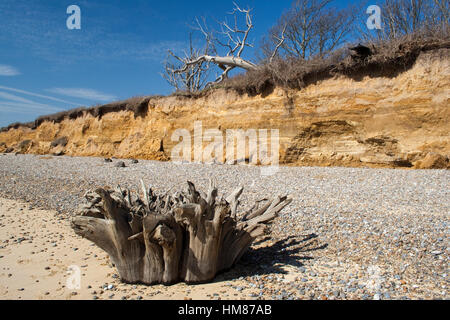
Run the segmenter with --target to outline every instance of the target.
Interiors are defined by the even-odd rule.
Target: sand
[[[0,298],[4,299],[41,300],[70,300],[101,299],[153,299],[160,300],[175,299],[180,300],[195,299],[206,299],[215,298],[214,293],[220,294],[221,298],[238,299],[248,296],[248,292],[244,294],[231,288],[229,281],[219,280],[209,284],[195,285],[177,284],[169,287],[160,285],[152,286],[123,284],[114,276],[116,271],[112,266],[106,253],[86,240],[76,236],[70,227],[68,220],[59,218],[56,212],[43,210],[30,209],[28,204],[21,202],[0,198],[0,248]],[[80,289],[67,288],[67,281],[74,274],[70,271],[69,266],[77,266],[81,269]],[[232,282],[234,287],[244,282],[237,279]],[[109,285],[113,285],[112,289],[104,289]]]

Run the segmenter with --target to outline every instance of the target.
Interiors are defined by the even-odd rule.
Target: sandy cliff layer
[[[277,90],[266,96],[250,96],[218,90],[198,98],[176,96],[151,98],[148,103],[148,110],[142,114],[126,111],[114,112],[96,117],[88,113],[74,119],[65,119],[60,122],[45,121],[36,128],[17,127],[0,133],[0,151],[41,154],[62,153],[68,155],[169,160],[173,146],[178,143],[170,140],[174,130],[182,128],[188,129],[193,137],[194,121],[202,121],[203,129],[219,129],[223,132],[227,129],[280,129],[280,163],[302,165],[379,166],[388,167],[449,168],[450,142],[450,111],[449,107],[450,89],[450,65],[448,48],[421,54],[412,68],[393,78],[365,78],[360,81],[342,77],[325,80],[296,91]]]

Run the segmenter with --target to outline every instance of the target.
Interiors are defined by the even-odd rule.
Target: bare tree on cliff
[[[168,55],[164,65],[164,73],[161,74],[164,79],[173,87],[178,91],[196,92],[202,89],[208,81],[210,67],[210,63],[205,61],[188,66],[184,72],[180,73],[172,72],[178,68],[177,64],[182,64],[184,65],[190,61],[197,60],[200,56],[209,54],[210,48],[208,42],[205,47],[201,49],[195,48],[192,37],[192,32],[189,38],[189,51],[184,51],[184,57],[180,57],[176,55],[170,50],[168,51]]]
[[[279,35],[281,30],[284,30],[285,41],[281,45],[280,53],[286,56],[307,59],[308,57],[318,55],[322,57],[335,49],[344,42],[351,31],[355,18],[355,7],[351,6],[344,9],[338,9],[330,6],[334,0],[297,0],[293,2],[292,7],[281,16],[276,25],[271,28],[268,35],[263,41],[262,48],[265,57],[271,57],[274,47],[279,45]]]
[[[230,71],[236,68],[240,68],[248,71],[257,69],[258,65],[242,57],[244,51],[248,48],[253,48],[253,44],[250,41],[249,36],[254,27],[251,13],[251,9],[242,9],[234,2],[234,10],[228,15],[232,16],[233,23],[232,24],[227,21],[219,22],[220,31],[209,30],[205,19],[196,19],[196,25],[195,29],[201,33],[205,39],[206,44],[204,50],[201,55],[199,50],[192,50],[192,41],[191,44],[191,54],[182,58],[169,51],[169,58],[166,63],[165,68],[165,78],[169,79],[169,83],[178,89],[176,84],[194,74],[203,79],[204,79],[205,69],[209,70],[209,66],[214,65],[218,67],[220,71],[215,80],[207,83],[203,86],[190,86],[183,84],[184,90],[197,91],[204,87],[208,87],[219,83],[228,78]],[[284,37],[282,33],[278,38],[280,44],[284,41]],[[277,45],[272,54],[273,57],[281,45]],[[208,68],[202,66],[208,66]]]

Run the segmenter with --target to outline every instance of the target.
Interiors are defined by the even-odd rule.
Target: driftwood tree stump
[[[237,213],[242,187],[238,188],[226,198],[218,197],[218,191],[212,181],[207,194],[198,191],[190,181],[186,191],[173,194],[156,195],[141,182],[143,196],[132,197],[129,190],[123,190],[118,186],[115,190],[98,189],[85,195],[89,203],[81,207],[80,211],[71,221],[72,227],[77,234],[91,241],[108,253],[120,276],[121,280],[127,283],[162,284],[167,285],[182,281],[189,283],[200,283],[210,281],[221,271],[229,269],[236,263],[257,237],[264,234],[267,226],[292,199],[285,197],[277,197],[269,201],[265,199],[259,201],[247,212]]]

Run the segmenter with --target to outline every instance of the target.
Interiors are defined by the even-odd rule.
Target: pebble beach
[[[0,154],[0,299],[179,299],[334,300],[449,299],[449,260],[450,172],[446,170],[402,170],[357,168],[281,167],[272,175],[262,175],[260,167],[237,165],[179,164],[168,162],[118,160],[106,162],[101,158],[62,157],[31,155]],[[293,196],[293,202],[281,212],[272,225],[270,234],[258,240],[233,269],[217,276],[213,283],[198,285],[148,286],[122,284],[106,253],[75,234],[70,227],[70,218],[82,203],[86,191],[100,187],[127,187],[137,193],[140,178],[158,193],[185,188],[188,180],[205,192],[211,178],[216,180],[220,194],[228,194],[241,184],[244,188],[240,209],[245,210],[258,200],[279,194]],[[72,265],[79,266],[82,272],[81,287],[75,290],[66,287],[67,268]],[[125,167],[116,166],[119,161],[124,161]]]

